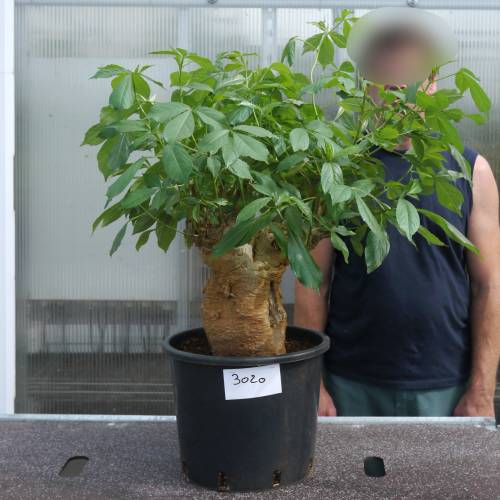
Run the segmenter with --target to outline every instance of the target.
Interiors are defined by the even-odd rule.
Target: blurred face
[[[365,78],[383,86],[384,89],[396,90],[405,88],[411,83],[424,80],[419,89],[423,90],[429,85],[429,79],[424,77],[430,73],[430,67],[428,53],[424,43],[414,38],[399,38],[383,44],[366,56],[366,62],[360,69]],[[386,103],[379,95],[378,86],[368,85],[368,91],[375,103],[382,106]],[[437,89],[434,80],[426,92],[433,93]]]

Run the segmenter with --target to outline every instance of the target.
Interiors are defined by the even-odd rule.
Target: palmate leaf
[[[259,161],[263,162],[267,162],[267,158],[269,154],[267,147],[261,142],[250,136],[234,132],[232,133],[234,146],[236,150],[240,156],[247,156]]]
[[[180,144],[175,143],[166,145],[163,149],[162,163],[167,176],[177,182],[182,183],[186,182],[190,175],[193,167],[192,158]]]
[[[97,123],[87,130],[82,144],[98,146],[98,165],[105,178],[113,177],[104,209],[92,226],[106,225],[124,216],[132,220],[133,234],[140,234],[135,248],[141,248],[154,230],[158,246],[166,251],[175,236],[176,221],[188,220],[192,230],[184,236],[188,246],[205,238],[203,229],[237,219],[231,227],[221,227],[223,235],[214,250],[220,254],[250,240],[267,224],[284,256],[288,256],[292,269],[302,282],[315,288],[322,277],[309,252],[314,241],[327,236],[347,263],[351,249],[366,262],[368,273],[378,268],[390,249],[385,223],[389,222],[410,242],[444,246],[441,229],[429,227],[435,223],[464,246],[472,244],[443,218],[419,212],[413,204],[419,195],[436,194],[440,204],[458,215],[464,198],[453,182],[463,177],[471,181],[471,166],[465,157],[457,123],[466,117],[483,124],[491,104],[474,73],[462,67],[455,77],[457,89],[441,89],[431,94],[422,92],[418,81],[403,91],[381,90],[384,109],[372,100],[363,98],[367,83],[358,79],[351,61],[332,64],[336,47],[344,48],[355,17],[347,9],[330,28],[324,20],[312,24],[319,30],[303,42],[303,53],[310,52],[312,66],[304,73],[290,69],[299,55],[296,48],[300,37],[291,37],[278,60],[265,67],[251,67],[249,56],[238,51],[225,51],[213,60],[178,47],[159,52],[172,57],[178,68],[165,77],[172,89],[167,102],[159,102],[149,86],[152,82],[164,86],[146,75],[147,65],[139,65],[133,70],[112,64],[100,67],[92,78],[112,80],[109,101],[102,109]],[[404,134],[411,136],[413,148],[406,154],[416,178],[409,181],[385,179],[382,162],[372,161],[370,147],[392,150]],[[338,101],[338,114],[330,118],[328,108],[310,98],[327,88]],[[468,91],[479,111],[468,115],[455,103]],[[442,167],[442,152],[448,150],[461,171],[447,174]],[[120,245],[127,229],[121,227],[113,251]],[[107,208],[108,202],[122,194],[122,200]],[[153,215],[138,213],[147,204]]]
[[[190,108],[179,114],[167,122],[163,131],[163,136],[166,140],[168,142],[172,143],[178,140],[181,140],[191,136],[194,131],[194,119]]]

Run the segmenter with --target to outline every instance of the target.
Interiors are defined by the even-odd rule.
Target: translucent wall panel
[[[80,147],[84,131],[97,120],[99,109],[107,103],[110,80],[88,80],[98,67],[112,62],[128,67],[141,63],[156,64],[149,74],[162,79],[173,67],[169,59],[149,56],[148,52],[177,45],[179,15],[177,9],[132,7],[45,6],[17,5],[16,12],[16,161],[15,167],[17,244],[17,392],[16,411],[124,413],[167,413],[173,411],[168,371],[160,343],[168,334],[185,324],[184,288],[179,284],[182,271],[182,240],[178,237],[166,256],[151,240],[139,253],[133,248],[137,237],[126,236],[120,249],[110,258],[108,253],[115,234],[121,226],[120,221],[91,235],[91,223],[104,207],[106,187],[96,165],[96,148]]]
[[[17,412],[173,413],[170,377],[160,343],[163,338],[180,329],[201,324],[200,307],[202,288],[207,272],[195,249],[187,250],[179,236],[167,254],[158,249],[153,238],[137,253],[134,247],[135,237],[127,234],[119,251],[111,258],[107,255],[114,236],[121,226],[119,222],[90,235],[92,222],[104,207],[106,187],[95,163],[96,148],[80,147],[83,133],[96,119],[100,107],[106,103],[109,93],[109,80],[88,80],[98,66],[113,62],[130,67],[140,63],[154,64],[150,75],[164,80],[173,66],[169,58],[149,56],[149,51],[179,46],[213,57],[218,51],[234,49],[260,54],[253,62],[265,64],[279,57],[286,41],[295,34],[305,38],[316,30],[308,21],[332,21],[339,9],[307,8],[308,2],[291,3],[284,8],[205,8],[161,6],[159,2],[135,1],[77,2],[56,1],[40,3],[21,1],[16,6],[16,136],[15,201],[17,232]],[[486,126],[462,125],[461,130],[466,143],[483,153],[500,174],[499,127],[499,71],[500,15],[498,10],[436,10],[456,31],[461,44],[458,65],[468,65],[479,75],[493,102],[490,122]],[[290,313],[293,300],[293,276],[288,271],[281,287]],[[331,90],[321,94],[318,101],[336,111]],[[296,62],[295,71],[309,71],[311,53]],[[338,60],[345,58],[345,51],[338,51]]]

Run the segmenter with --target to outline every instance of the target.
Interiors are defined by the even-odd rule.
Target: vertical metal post
[[[13,164],[14,154],[14,0],[1,0],[0,5],[0,413],[14,414],[15,387],[15,245]]]
[[[191,294],[192,283],[189,282],[189,271],[192,248],[191,250],[186,247],[183,236],[178,234],[177,239],[179,247],[179,278],[176,317],[176,322],[172,324],[170,334],[184,330],[189,327],[189,320],[188,316],[190,310],[189,305]],[[186,7],[182,7],[177,10],[177,47],[189,50],[191,49],[190,38],[190,28],[189,19],[190,9]],[[178,227],[179,231],[185,231],[185,221],[182,221]]]
[[[261,39],[262,43],[261,59],[261,63],[264,67],[270,65],[277,57],[277,15],[276,8],[262,8],[262,35]]]

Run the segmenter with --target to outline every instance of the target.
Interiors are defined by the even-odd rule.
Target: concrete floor
[[[498,499],[500,492],[500,434],[493,419],[405,418],[354,418],[344,417],[319,419],[314,468],[311,474],[299,483],[267,491],[236,494],[210,491],[186,482],[181,475],[175,418],[171,417],[32,415],[0,416],[0,496],[1,500],[38,499],[64,500],[79,499],[224,499],[234,498],[265,499],[285,498],[296,499]],[[89,459],[81,472],[73,477],[62,477],[59,473],[68,459],[75,456],[85,456]],[[384,460],[385,476],[371,477],[365,473],[364,459],[373,455]]]

